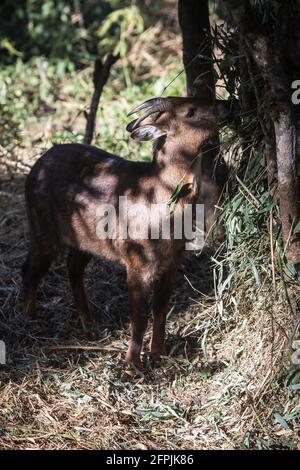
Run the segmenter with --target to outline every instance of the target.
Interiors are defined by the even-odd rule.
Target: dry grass
[[[295,447],[299,438],[299,397],[288,390],[278,378],[278,373],[289,360],[289,350],[285,334],[290,331],[288,305],[283,291],[278,284],[277,294],[270,296],[268,280],[258,298],[245,289],[219,299],[214,298],[213,273],[207,253],[198,258],[190,257],[181,271],[176,291],[172,298],[167,341],[169,355],[158,370],[148,369],[144,375],[131,378],[125,372],[123,359],[128,339],[127,303],[124,274],[121,270],[95,261],[88,269],[86,279],[91,302],[101,322],[96,340],[86,336],[71,316],[73,309],[64,260],[60,259],[43,282],[39,294],[40,318],[36,321],[28,321],[22,314],[20,287],[20,266],[24,259],[27,246],[23,191],[24,177],[21,172],[14,178],[1,184],[0,201],[0,245],[1,249],[0,270],[0,329],[7,346],[7,364],[0,369],[0,448],[5,449],[79,449],[206,449]],[[285,415],[294,411],[296,418],[287,423],[287,428],[274,420],[274,412]]]
[[[300,440],[300,410],[299,389],[289,386],[300,382],[299,369],[291,364],[291,351],[288,339],[299,311],[299,285],[285,281],[276,273],[273,282],[271,271],[267,265],[259,290],[250,276],[219,291],[208,248],[200,257],[190,256],[180,271],[176,290],[171,300],[167,341],[168,354],[158,369],[151,369],[145,355],[146,373],[135,377],[127,375],[124,366],[124,355],[129,339],[127,298],[124,274],[121,269],[96,261],[90,263],[86,275],[86,282],[91,303],[99,322],[97,338],[86,335],[72,318],[73,306],[64,259],[59,259],[42,283],[39,293],[39,319],[31,322],[22,313],[20,268],[25,258],[27,244],[23,189],[28,166],[55,140],[79,140],[85,122],[80,110],[86,108],[91,92],[90,70],[84,70],[76,75],[76,83],[64,82],[42,110],[37,122],[31,121],[24,125],[21,145],[16,145],[13,157],[4,151],[0,171],[9,167],[10,174],[2,174],[0,181],[0,338],[5,340],[7,348],[7,364],[0,367],[0,449],[183,449],[296,448]],[[156,38],[149,51],[144,46],[152,43],[145,35],[132,52],[140,61],[136,70],[142,70],[138,91],[133,87],[126,91],[115,71],[106,90],[110,90],[110,96],[102,96],[99,113],[101,135],[96,136],[96,145],[129,156],[131,144],[137,154],[135,143],[129,144],[124,132],[126,111],[145,93],[145,97],[160,93],[155,86],[145,88],[146,80],[155,70],[161,90],[169,79],[164,74],[170,63],[158,55],[161,23],[148,33]],[[164,37],[164,47],[177,53],[176,71],[181,60],[178,35]],[[167,90],[169,94],[180,93],[184,86],[176,82]],[[138,156],[143,158],[147,151],[141,145]],[[149,342],[150,324],[146,340],[146,351]]]

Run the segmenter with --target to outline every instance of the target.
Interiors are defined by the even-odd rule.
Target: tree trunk
[[[187,94],[190,96],[195,96],[203,98],[215,97],[215,89],[212,62],[212,56],[210,34],[210,26],[209,17],[208,0],[179,0],[178,7],[178,12],[179,24],[182,32],[183,46],[183,61],[186,73],[187,83]]]
[[[274,48],[274,41],[268,33],[267,27],[263,25],[254,8],[250,6],[250,2],[241,2],[237,0],[222,0],[227,12],[229,20],[240,31],[247,48],[247,52],[251,54],[265,81],[265,89],[269,91],[270,115],[274,125],[276,148],[276,158],[278,173],[278,192],[282,229],[282,237],[284,244],[287,249],[286,253],[288,261],[293,264],[300,261],[300,243],[298,235],[293,235],[293,229],[299,218],[299,197],[296,170],[296,131],[292,108],[290,84],[285,72],[283,62],[284,52],[280,47],[285,43],[284,38],[277,37]],[[280,24],[278,30],[280,34],[288,29],[288,22],[290,17],[287,4],[285,15],[279,18]]]
[[[187,95],[201,98],[214,100],[215,96],[215,84],[212,57],[212,48],[211,44],[208,0],[179,0],[178,7],[178,17],[182,33],[183,45],[183,61],[185,69],[187,82]],[[202,175],[200,183],[200,201],[204,204],[205,222],[206,233],[210,233],[214,221],[216,208],[214,207],[218,204],[222,191],[223,187],[227,179],[227,167],[223,159],[219,158],[219,138],[217,133],[211,143],[206,146],[202,156]],[[223,227],[218,227],[217,236],[219,240],[223,240]]]
[[[278,188],[279,200],[282,228],[282,237],[286,246],[288,246],[287,255],[288,260],[292,263],[300,262],[300,243],[299,236],[293,234],[293,230],[299,218],[299,197],[297,189],[296,160],[296,130],[291,111],[288,106],[287,109],[279,112],[276,120],[274,121],[276,140],[277,163],[278,169]]]

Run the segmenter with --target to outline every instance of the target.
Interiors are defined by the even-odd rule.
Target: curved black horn
[[[132,131],[138,127],[142,121],[148,117],[150,115],[159,112],[164,112],[171,111],[173,110],[173,106],[171,102],[166,98],[155,98],[146,101],[150,101],[153,103],[149,109],[139,118],[133,121],[127,126],[128,130]],[[145,101],[141,106],[136,108],[142,109],[143,108],[150,107],[148,103],[147,106]]]
[[[126,115],[129,116],[135,113],[140,111],[141,110],[151,106],[155,103],[155,101],[159,100],[161,98],[150,98],[139,105],[137,106]]]
[[[134,130],[135,126],[136,123],[138,119],[135,119],[129,123],[128,124],[126,127],[126,129],[128,132],[132,132]]]
[[[139,105],[127,114],[129,116],[143,109],[150,107],[160,107],[161,109],[159,110],[164,111],[170,110],[171,105],[168,99],[169,98],[150,98]]]
[[[147,118],[150,115],[160,111],[161,110],[154,106],[152,106],[149,110],[145,112],[142,116],[135,120],[135,121],[132,127],[132,130],[137,128],[143,120]]]

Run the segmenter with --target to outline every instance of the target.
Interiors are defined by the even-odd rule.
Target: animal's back
[[[111,173],[113,167],[122,164],[123,159],[91,146],[79,144],[61,144],[53,147],[40,157],[32,168],[26,180],[25,189],[26,204],[31,234],[33,239],[50,244],[49,249],[62,244],[72,245],[77,244],[75,230],[72,220],[80,219],[80,213],[85,212],[86,228],[91,221],[90,216],[94,209],[95,201],[107,200],[109,196],[104,174]],[[93,180],[100,179],[103,173],[103,188],[93,185]]]
[[[147,181],[151,186],[152,163],[129,161],[91,146],[78,144],[61,144],[53,147],[48,151],[36,162],[27,178],[25,192],[28,217],[32,240],[35,240],[48,251],[59,250],[65,246],[71,247],[94,254],[101,252],[111,258],[117,250],[113,250],[111,245],[116,244],[111,240],[101,241],[97,234],[98,210],[101,205],[109,204],[114,207],[118,207],[118,199],[121,194],[133,199],[144,196],[140,191],[140,183]]]
[[[60,144],[54,146],[42,155],[34,164],[27,178],[26,185],[26,197],[34,183],[35,185],[37,182],[39,187],[42,182],[48,185],[53,182],[72,181],[74,177],[78,179],[82,176],[82,171],[94,171],[97,167],[101,168],[102,165],[116,163],[123,159],[108,153],[102,150],[92,146],[81,144]]]

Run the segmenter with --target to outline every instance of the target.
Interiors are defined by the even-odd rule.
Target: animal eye
[[[195,113],[195,109],[193,108],[189,108],[188,113],[187,111],[186,117],[191,118],[189,117],[193,117]]]

